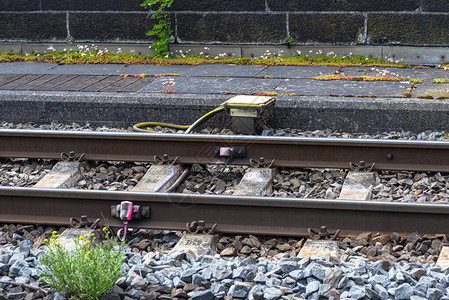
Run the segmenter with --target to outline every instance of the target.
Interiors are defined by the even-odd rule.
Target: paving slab
[[[381,97],[404,97],[402,90],[409,88],[411,84],[408,82],[380,81],[368,82],[353,81],[339,80],[325,81],[309,79],[282,79],[276,87],[274,91],[280,94],[291,93],[298,95],[304,95],[311,96],[315,95],[328,96],[340,96]]]
[[[256,92],[273,91],[282,81],[278,79],[265,80],[267,79],[245,78],[223,77],[186,77],[182,76],[180,77],[173,77],[175,84],[175,92],[178,94],[221,94],[225,93],[242,94],[252,94]],[[164,91],[163,83],[168,81],[167,77],[159,77],[154,82],[138,91],[141,92],[146,93],[150,92],[155,93]]]
[[[126,65],[120,64],[96,64],[94,65],[89,64],[85,65],[58,65],[50,70],[47,74],[60,74],[81,75],[118,75],[126,73]]]
[[[168,80],[167,76],[158,78],[153,82],[145,85],[137,92],[91,92],[87,91],[71,92],[34,91],[35,87],[30,87],[30,91],[0,90],[0,101],[1,121],[14,122],[35,122],[39,123],[60,122],[90,123],[97,125],[127,126],[144,121],[155,121],[181,123],[191,123],[232,96],[228,94],[249,94],[273,91],[277,92],[273,126],[299,128],[305,130],[330,129],[354,132],[366,132],[375,133],[379,131],[408,130],[419,132],[429,130],[447,130],[447,121],[449,114],[449,100],[439,100],[417,99],[422,93],[439,93],[444,94],[449,87],[430,83],[419,84],[412,94],[412,98],[405,98],[402,91],[410,87],[410,82],[380,82],[320,81],[308,79],[313,76],[331,74],[337,69],[333,67],[251,66],[221,65],[179,66],[127,65],[63,65],[19,62],[19,63],[0,63],[0,76],[8,74],[47,74],[64,76],[83,75],[111,75],[145,73],[149,74],[180,73],[181,77],[172,77],[175,82],[175,93],[169,94],[163,93],[163,82]],[[448,77],[449,71],[438,69],[403,69],[389,68],[401,76],[428,79]],[[352,67],[343,69],[346,76],[372,75],[372,68]],[[229,122],[225,114],[220,114],[208,123],[213,126]],[[271,76],[272,78],[253,78],[256,76]],[[285,95],[286,91],[297,95]]]
[[[424,83],[426,84],[419,85],[413,92],[413,96],[415,97],[427,99],[449,99],[449,84]]]
[[[389,77],[400,77],[417,78],[430,81],[435,78],[444,78],[449,77],[449,71],[442,69],[428,68],[430,69],[410,68],[395,68],[373,67],[343,67],[339,73],[344,76],[375,76],[386,72]],[[339,69],[338,67],[322,66],[270,66],[262,71],[262,72],[256,76],[264,76],[276,78],[306,79],[317,76],[324,75],[332,75]]]
[[[265,66],[249,65],[242,65],[226,64],[217,66],[213,64],[205,64],[201,65],[195,66],[194,71],[195,71],[194,76],[215,76],[238,77],[251,77],[258,76],[264,69],[265,71]]]
[[[50,74],[51,70],[57,67],[57,64],[49,63],[43,63],[23,62],[13,62],[9,63],[0,63],[0,74]]]
[[[139,65],[129,65],[124,69],[124,73],[129,74],[138,74],[142,73],[152,75],[171,73],[175,73],[180,74],[183,76],[191,76],[195,74],[195,66],[189,65],[159,65],[141,64]]]
[[[373,67],[369,68],[365,67],[351,67],[347,68],[343,68],[344,76],[364,76],[362,75],[370,76],[375,76],[380,73],[387,72],[389,77],[393,77],[400,76],[398,77],[416,78],[424,80],[431,81],[435,78],[445,78],[449,77],[449,72],[448,70],[432,68],[427,69],[415,68],[391,68]]]
[[[260,72],[257,76],[264,77],[280,78],[299,79],[308,79],[311,77],[323,75],[334,74],[338,67],[318,66],[270,66]]]
[[[240,65],[233,65],[227,64],[223,65],[209,64],[193,66],[194,65],[144,65],[129,65],[125,68],[127,73],[132,74],[145,73],[151,75],[170,73],[178,73],[185,77],[207,76],[208,77],[252,77],[256,76],[266,68],[264,66]]]

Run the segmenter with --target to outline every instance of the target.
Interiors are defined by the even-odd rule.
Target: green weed
[[[47,245],[46,252],[40,260],[40,264],[44,267],[44,275],[40,278],[51,285],[57,290],[63,292],[72,299],[84,299],[93,300],[104,294],[108,293],[117,280],[124,272],[122,268],[122,264],[124,260],[124,253],[120,248],[116,239],[110,238],[108,229],[104,228],[106,235],[106,240],[102,242],[95,242],[95,236],[81,236],[75,240],[75,249],[71,251],[64,248],[57,240],[59,235],[55,230],[49,240],[43,240]]]

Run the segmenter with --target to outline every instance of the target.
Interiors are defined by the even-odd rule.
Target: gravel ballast
[[[193,257],[183,252],[167,254],[183,233],[177,232],[143,230],[131,240],[126,248],[125,275],[117,280],[117,284],[112,291],[111,299],[293,299],[417,299],[449,299],[449,267],[439,267],[434,264],[441,246],[447,243],[446,235],[394,234],[363,233],[356,237],[344,237],[339,240],[340,258],[318,255],[306,259],[297,256],[304,244],[305,238],[281,238],[245,235],[233,236],[222,236],[217,246],[223,255]],[[0,299],[67,299],[62,293],[56,293],[47,285],[38,280],[44,269],[39,266],[39,259],[45,252],[44,238],[48,238],[56,228],[31,225],[4,225],[0,230],[0,287]],[[223,251],[232,247],[234,251]]]

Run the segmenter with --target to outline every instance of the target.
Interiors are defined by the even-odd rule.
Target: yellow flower
[[[88,237],[88,234],[83,235],[86,237]]]
[[[43,242],[48,242],[48,239],[44,239]]]
[[[92,233],[91,235],[92,237],[95,236],[95,233]]]
[[[58,231],[52,231],[52,235],[54,235],[58,234]]]
[[[86,260],[90,260],[90,258],[86,256]]]
[[[84,238],[83,234],[82,236],[81,234],[79,237],[80,240],[83,240]]]
[[[92,251],[88,251],[86,254],[86,256],[89,256],[91,252]]]
[[[108,231],[107,227],[103,227],[102,231],[103,229],[103,233],[104,232]]]
[[[60,246],[60,242],[57,242],[56,245],[59,246]]]
[[[54,238],[50,238],[50,243],[53,243],[55,239]]]

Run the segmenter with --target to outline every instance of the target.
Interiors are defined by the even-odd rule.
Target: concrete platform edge
[[[75,122],[81,124],[88,122],[93,125],[128,126],[140,122],[151,121],[169,122],[188,125],[207,112],[218,106],[233,95],[209,94],[173,94],[151,93],[93,93],[0,91],[0,121],[19,123],[24,122],[47,123],[53,122],[70,123]],[[354,132],[365,132],[372,133],[395,130],[407,130],[418,132],[429,130],[448,130],[449,102],[445,100],[436,100],[393,98],[379,98],[292,96],[276,96],[275,115],[272,126],[279,128],[298,128],[304,130],[327,129]],[[211,125],[219,125],[229,121],[224,113],[212,120]]]

